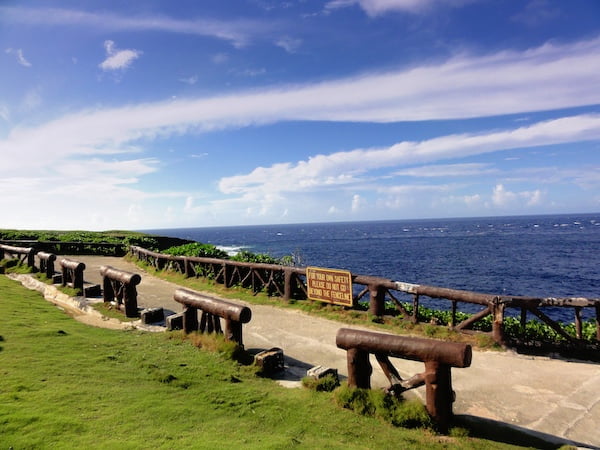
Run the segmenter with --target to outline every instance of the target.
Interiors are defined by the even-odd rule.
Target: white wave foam
[[[241,251],[246,250],[250,248],[249,246],[227,246],[217,245],[216,247],[220,250],[225,251],[228,255],[229,256],[234,256],[241,252]]]

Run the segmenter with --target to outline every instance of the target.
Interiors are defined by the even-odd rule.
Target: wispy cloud
[[[452,177],[474,176],[487,175],[498,172],[497,170],[492,168],[489,164],[477,163],[466,163],[462,164],[428,165],[404,169],[396,172],[393,174],[399,176],[422,177],[445,177],[443,178]]]
[[[287,36],[277,39],[276,44],[277,46],[282,48],[288,53],[296,53],[302,44],[302,39],[294,38]]]
[[[193,76],[181,78],[179,78],[179,81],[189,85],[192,86],[196,84],[198,82],[199,78],[197,75],[193,75]]]
[[[121,50],[116,48],[113,40],[106,40],[104,43],[104,47],[106,51],[106,59],[98,66],[105,71],[125,70],[131,66],[134,60],[135,60],[141,56],[143,52],[132,49],[127,49]]]
[[[218,54],[214,54],[211,58],[211,61],[215,64],[220,65],[218,64],[223,64],[229,60],[229,55],[225,53],[216,53]]]
[[[0,119],[1,119],[7,122],[10,120],[10,113],[9,108],[5,105],[0,104]]]
[[[24,67],[31,67],[32,65],[25,57],[22,49],[18,49],[8,48],[4,51],[8,54],[14,55],[18,63],[19,64]]]
[[[444,159],[460,158],[504,150],[600,139],[600,115],[582,115],[541,122],[526,127],[473,135],[468,134],[450,135],[419,142],[401,142],[387,148],[363,149],[315,156],[304,161],[276,164],[270,167],[260,167],[247,174],[223,178],[219,185],[222,192],[229,194],[238,194],[252,190],[264,192],[289,191],[297,191],[356,183],[365,172],[383,168],[389,168]],[[462,165],[463,173],[466,165]]]
[[[555,4],[551,4],[546,0],[530,0],[523,9],[523,10],[513,16],[512,20],[532,27],[541,25],[554,20],[560,18],[561,12],[559,8]]]
[[[210,37],[227,41],[236,47],[242,47],[251,42],[254,37],[264,35],[274,28],[273,23],[243,19],[228,21],[204,18],[181,20],[161,15],[151,16],[121,16],[116,14],[104,12],[90,12],[81,10],[54,8],[0,7],[0,18],[16,23],[45,26],[67,25],[72,26],[89,26],[98,29],[113,31],[153,31],[196,35]]]
[[[474,2],[476,0],[332,0],[327,3],[325,7],[326,11],[357,5],[364,10],[367,15],[373,17],[392,12],[402,12],[414,14],[420,14],[429,12],[440,6],[456,7],[460,7],[468,3]]]
[[[38,108],[43,102],[41,92],[41,88],[37,87],[28,90],[25,95],[22,101],[19,109],[23,112],[27,113],[32,111]]]

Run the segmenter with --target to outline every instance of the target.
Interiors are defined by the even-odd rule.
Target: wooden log
[[[59,263],[62,269],[62,287],[67,286],[67,284],[71,284],[73,288],[80,292],[80,296],[83,292],[85,263],[77,261],[66,258],[62,258]]]
[[[372,373],[372,367],[369,361],[369,352],[367,351],[356,348],[347,349],[348,386],[365,389],[370,389],[370,377]]]
[[[378,354],[425,362],[432,360],[454,367],[470,367],[472,353],[471,346],[467,344],[441,341],[428,339],[393,335],[345,328],[341,328],[336,335],[336,345],[340,348],[347,350],[352,348]]]
[[[582,339],[582,330],[581,307],[576,307],[574,308],[575,316],[575,320],[576,336],[578,339]]]
[[[54,262],[56,261],[57,257],[55,254],[46,252],[38,252],[37,255],[40,260],[40,272],[45,273],[46,277],[50,279],[54,276]]]
[[[100,272],[101,276],[105,277],[118,281],[122,283],[136,285],[141,282],[141,276],[138,274],[129,272],[111,267],[111,266],[104,265],[100,267]]]
[[[387,355],[377,353],[375,356],[383,371],[392,386],[399,385],[403,382],[402,378],[396,369],[392,364]]]
[[[419,296],[420,295],[416,294],[413,297],[413,312],[411,318],[412,323],[416,324],[417,322],[418,324],[419,308]]]
[[[225,329],[224,333],[226,340],[237,342],[239,345],[243,346],[242,327],[242,323],[240,322],[229,319],[225,319]]]
[[[174,300],[184,305],[191,306],[221,317],[244,323],[249,322],[252,314],[250,308],[230,302],[214,297],[203,294],[184,288],[180,288],[175,291]]]
[[[385,298],[386,288],[379,284],[369,284],[368,286],[370,298],[369,305],[369,313],[375,316],[380,317],[384,316],[385,310]]]
[[[447,435],[450,423],[453,417],[452,404],[454,401],[454,394],[452,389],[451,376],[451,369],[449,365],[439,363],[438,361],[425,361],[426,406],[428,413],[434,418],[439,432]]]
[[[183,329],[186,334],[196,331],[199,329],[197,309],[195,307],[185,306],[183,312]]]
[[[492,312],[492,337],[497,344],[501,345],[505,345],[505,340],[504,329],[503,325],[505,304],[497,301],[490,305]]]
[[[466,319],[460,323],[455,327],[453,328],[458,331],[459,331],[466,328],[477,321],[484,317],[488,315],[492,312],[492,309],[489,305],[488,307]]]

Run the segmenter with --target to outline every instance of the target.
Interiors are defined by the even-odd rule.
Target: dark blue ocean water
[[[600,297],[600,214],[533,216],[389,221],[224,227],[150,230],[152,233],[194,240],[219,246],[232,251],[246,249],[255,253],[268,253],[276,257],[292,254],[301,256],[301,265],[345,269],[357,274],[379,276],[400,281],[496,294],[554,297]]]

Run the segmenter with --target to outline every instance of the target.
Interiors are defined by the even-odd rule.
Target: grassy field
[[[0,433],[0,448],[236,448],[432,448],[506,448],[505,444],[481,439],[437,436],[431,431],[396,428],[378,419],[360,416],[335,405],[332,393],[320,393],[305,389],[285,389],[268,379],[257,377],[253,367],[240,365],[222,353],[201,350],[193,346],[178,333],[145,333],[137,331],[114,331],[82,325],[44,300],[37,292],[29,291],[16,282],[0,276]]]

